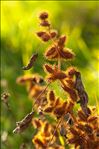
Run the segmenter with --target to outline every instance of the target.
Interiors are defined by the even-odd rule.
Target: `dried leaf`
[[[53,111],[54,107],[50,106],[52,107],[47,107],[44,109],[44,113],[45,112],[49,113]]]
[[[36,33],[38,37],[41,37],[45,34],[47,33],[44,31],[40,31]]]
[[[70,98],[74,101],[77,101],[77,95],[75,90],[65,85],[62,85],[62,87],[64,90],[65,91],[69,94]]]
[[[74,88],[75,84],[75,83],[72,79],[68,78],[66,80],[67,85],[71,88]]]
[[[58,80],[65,79],[67,77],[65,73],[61,71],[57,72],[54,74],[55,79],[60,79]]]
[[[50,36],[51,34],[51,38],[55,38],[57,35],[58,34],[57,31],[51,31]]]
[[[22,69],[25,70],[29,70],[34,64],[34,63],[36,60],[38,56],[38,54],[33,54],[29,61],[29,62],[26,67],[25,65]]]
[[[21,84],[25,84],[26,82],[30,82],[36,84],[42,83],[44,81],[42,77],[36,74],[37,75],[28,75],[30,76],[27,75],[21,76],[17,78],[16,83]]]
[[[55,95],[53,91],[50,91],[49,94],[49,101],[54,102],[55,100]]]
[[[54,113],[56,115],[62,116],[65,112],[66,108],[67,102],[65,102],[60,106],[55,108]]]
[[[42,22],[40,24],[41,26],[48,27],[50,26],[50,23],[46,20],[42,20]]]
[[[77,70],[75,67],[70,67],[67,69],[67,73],[69,77],[72,77],[76,74]]]
[[[47,147],[46,146],[39,138],[35,138],[33,139],[34,145],[35,143],[38,147],[42,147],[42,149]]]
[[[56,51],[56,47],[52,46],[53,47],[48,48],[46,52],[45,53],[45,57],[49,57],[53,55]]]
[[[90,123],[95,121],[99,118],[96,116],[90,116],[92,117],[88,117],[88,122]]]
[[[77,130],[74,128],[72,127],[69,129],[72,134],[76,136],[80,135],[79,134]]]
[[[65,45],[64,44],[66,40],[66,37],[67,36],[63,35],[59,38],[58,43],[59,46]]]
[[[81,121],[85,121],[86,123],[87,119],[87,117],[80,109],[78,112],[78,115]]]
[[[40,128],[42,126],[42,122],[38,119],[33,119],[32,123],[35,129],[36,128]]]
[[[72,49],[67,48],[63,50],[64,49],[61,49],[59,50],[60,58],[67,59],[73,59],[75,55],[71,50]]]
[[[54,73],[54,71],[51,65],[47,64],[44,65],[44,70],[49,73]]]

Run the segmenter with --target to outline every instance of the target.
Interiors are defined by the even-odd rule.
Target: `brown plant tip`
[[[38,56],[37,52],[36,54],[33,54],[30,59],[28,64],[26,65],[28,66],[25,66],[21,69],[25,70],[29,70],[34,64]]]
[[[39,16],[40,19],[43,20],[47,19],[48,17],[48,13],[46,12],[42,12]]]

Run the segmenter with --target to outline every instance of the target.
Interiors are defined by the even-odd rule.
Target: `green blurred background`
[[[6,107],[2,102],[1,105],[1,149],[9,149],[7,148],[15,149],[19,149],[21,144],[25,141],[28,145],[28,149],[34,148],[31,141],[34,133],[33,128],[30,128],[20,135],[16,135],[11,132],[15,127],[15,121],[21,120],[27,113],[31,111],[32,104],[28,97],[25,87],[20,86],[16,84],[16,78],[19,76],[25,74],[22,70],[22,66],[27,64],[29,58],[33,52],[39,52],[39,58],[37,62],[35,67],[31,70],[25,73],[35,73],[33,72],[39,73],[44,76],[46,75],[43,71],[42,66],[46,60],[44,58],[43,54],[48,44],[40,44],[40,40],[35,36],[35,32],[39,30],[38,20],[38,16],[39,12],[44,11],[49,11],[49,18],[54,28],[58,29],[59,33],[67,35],[68,39],[67,43],[67,47],[72,48],[76,55],[76,59],[74,61],[61,64],[64,71],[68,66],[73,65],[77,67],[81,71],[82,77],[84,84],[89,96],[89,101],[90,105],[96,105],[96,99],[99,99],[99,95],[98,91],[99,87],[99,62],[98,64],[99,56],[99,1],[84,1],[86,2],[80,1],[47,1],[1,1],[1,73],[1,93],[7,91],[12,95],[9,99],[9,103],[12,109],[12,113],[8,112]],[[56,92],[60,94],[58,88],[57,83],[51,87],[56,88]],[[3,138],[5,134],[5,139]]]

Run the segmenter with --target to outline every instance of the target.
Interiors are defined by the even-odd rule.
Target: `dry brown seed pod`
[[[38,56],[37,52],[36,54],[33,54],[30,59],[28,64],[26,65],[28,66],[25,66],[21,69],[25,70],[29,70],[34,64],[34,63],[36,60]]]
[[[55,100],[55,95],[53,91],[50,91],[49,94],[49,100],[52,102],[56,101]]]
[[[75,125],[77,129],[80,129],[82,131],[86,130],[85,129],[84,125],[83,125],[80,123],[79,123]]]
[[[80,135],[79,134],[77,130],[74,128],[72,127],[69,129],[72,134],[76,136]]]
[[[49,113],[53,111],[54,107],[50,106],[52,107],[47,107],[44,109],[44,113],[45,112]]]
[[[55,108],[54,113],[56,115],[63,115],[65,112],[66,107],[67,103],[68,102],[64,102],[61,106]]]
[[[71,102],[68,102],[66,109],[67,113],[71,112],[73,110],[74,104],[74,103],[70,101]]]
[[[38,37],[42,37],[45,33],[46,35],[46,32],[42,31],[40,31],[36,33]]]
[[[50,39],[50,35],[47,33],[45,33],[42,37],[41,35],[41,39],[45,42],[49,41]]]
[[[48,17],[48,13],[46,12],[42,12],[39,16],[40,19],[43,20],[47,19]]]
[[[65,49],[61,49],[59,50],[60,58],[67,59],[72,59],[76,56],[75,55],[71,50],[72,49],[67,48]]]
[[[88,122],[90,123],[97,120],[99,118],[96,116],[91,116],[89,117],[88,118]]]
[[[64,45],[64,44],[66,40],[66,36],[64,35],[63,35],[59,38],[58,43],[59,46]]]
[[[44,133],[47,133],[49,130],[49,124],[47,123],[45,123],[44,129]]]
[[[77,95],[75,90],[71,88],[66,85],[62,85],[62,87],[64,90],[65,91],[69,94],[70,98],[74,101],[77,101]]]
[[[57,79],[61,80],[66,78],[67,77],[65,73],[61,71],[59,71],[54,74],[55,79]]]
[[[57,35],[58,34],[57,31],[51,31],[50,36],[51,34],[51,38],[55,38]]]
[[[45,144],[38,138],[34,138],[33,141],[35,146],[36,144],[38,147],[42,147],[42,149],[46,148]]]
[[[50,25],[50,23],[46,20],[41,20],[43,21],[39,24],[44,27],[49,27]]]
[[[53,106],[58,107],[56,106],[60,105],[60,99],[58,97],[55,102],[55,105]]]
[[[92,134],[93,130],[91,126],[87,124],[85,124],[85,128],[84,126],[86,133],[91,134]]]
[[[54,73],[54,70],[51,65],[47,64],[44,65],[44,70],[49,73]]]
[[[72,80],[74,79],[68,78],[66,80],[67,85],[71,88],[74,88],[75,84],[76,83]]]
[[[36,128],[40,128],[42,126],[42,122],[38,119],[34,119],[33,118],[32,123],[35,129]]]
[[[75,67],[70,67],[67,69],[67,73],[69,77],[72,77],[76,74],[77,70]]]
[[[81,121],[87,121],[87,116],[82,112],[84,111],[79,110],[78,113],[78,115]]]
[[[45,57],[49,57],[53,55],[54,55],[55,51],[56,53],[56,48],[57,47],[53,46],[49,48],[48,48],[45,53]]]
[[[75,141],[79,138],[75,137],[76,138],[72,137],[74,138],[68,139],[69,144],[73,144],[77,142]]]
[[[16,83],[20,84],[24,84],[23,85],[28,82],[32,83],[32,85],[35,84],[39,84],[43,82],[44,82],[43,78],[37,74],[33,75],[24,75],[17,78]]]

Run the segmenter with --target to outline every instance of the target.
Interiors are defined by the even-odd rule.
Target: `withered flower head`
[[[46,42],[50,41],[49,46],[44,53],[45,58],[48,60],[57,60],[56,64],[44,64],[44,70],[47,75],[44,79],[36,74],[28,76],[23,76],[18,78],[17,81],[18,84],[24,84],[29,87],[28,91],[29,97],[31,97],[33,101],[33,108],[37,113],[36,117],[33,112],[28,114],[20,121],[16,123],[16,127],[13,132],[16,133],[20,133],[24,131],[28,127],[31,122],[36,132],[32,140],[34,145],[36,149],[64,149],[67,144],[71,146],[72,144],[75,149],[99,149],[99,118],[96,112],[94,112],[92,108],[88,106],[88,99],[89,101],[88,95],[83,84],[80,72],[74,67],[68,67],[64,72],[61,68],[61,63],[65,61],[62,60],[69,60],[74,59],[75,55],[70,48],[65,47],[66,39],[66,35],[60,35],[59,37],[57,30],[54,30],[50,23],[48,19],[48,12],[42,12],[39,16],[40,21],[39,25],[43,28],[36,33],[39,38],[46,43]],[[65,99],[61,99],[61,97],[57,97],[55,93],[49,86],[52,82],[57,81],[55,80],[59,80],[60,86],[67,94]],[[38,55],[33,54],[28,64],[22,69],[26,70],[30,69],[34,64]],[[55,120],[50,122],[47,116],[51,117]],[[41,83],[47,79],[47,85]],[[79,103],[80,108],[74,106]],[[4,98],[6,99],[7,97],[5,94]],[[76,109],[77,108],[77,112]]]

